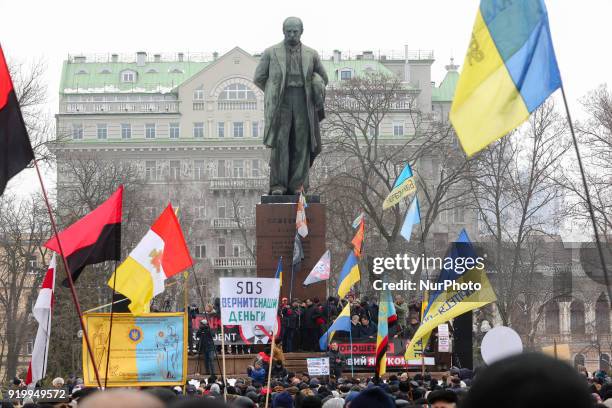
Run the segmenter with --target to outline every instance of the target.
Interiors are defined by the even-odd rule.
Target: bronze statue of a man
[[[328,78],[317,52],[301,43],[300,39],[303,32],[303,24],[299,18],[289,17],[283,22],[284,41],[265,50],[255,71],[254,82],[264,93],[265,126],[264,133],[264,144],[271,149],[270,168],[270,194],[276,195],[293,194],[306,191],[308,187],[308,176],[309,170],[316,156],[321,150],[321,141],[319,123],[324,117],[323,105]]]

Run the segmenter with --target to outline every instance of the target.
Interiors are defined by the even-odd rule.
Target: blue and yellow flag
[[[482,263],[478,263],[476,258],[469,262],[474,267],[470,269],[464,268],[469,257],[475,257],[476,253],[466,234],[463,230],[460,239],[465,239],[465,242],[456,242],[450,257],[454,266],[453,275],[450,274],[449,268],[444,268],[437,281],[440,283],[449,285],[445,291],[435,291],[431,293],[425,313],[420,326],[409,343],[405,355],[406,360],[414,358],[415,348],[422,339],[440,324],[444,323],[468,311],[482,307],[497,300],[496,296],[487,276]],[[479,290],[469,289],[469,283],[481,285]]]
[[[356,282],[360,281],[360,273],[358,264],[358,260],[353,250],[351,250],[345,262],[339,277],[337,293],[340,298],[344,298],[349,292],[351,288]]]
[[[469,157],[475,154],[517,127],[562,84],[550,33],[547,11],[543,0],[517,0],[511,1],[481,0],[469,45],[455,93],[449,116],[464,150]]]
[[[412,171],[410,165],[407,164],[397,178],[392,189],[389,194],[385,199],[383,203],[383,211],[395,205],[401,201],[401,199],[416,191],[416,187]]]
[[[282,263],[282,255],[279,259],[277,266],[277,268],[275,278],[280,280],[280,287],[282,287],[283,274]]]
[[[345,331],[350,332],[351,328],[350,309],[350,304],[347,304],[343,309],[336,319],[329,328],[319,340],[320,350],[326,350],[329,343],[333,337],[336,331]]]

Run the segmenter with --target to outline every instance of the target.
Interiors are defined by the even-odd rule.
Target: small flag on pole
[[[275,278],[280,280],[280,287],[282,287],[283,274],[282,263],[282,256],[280,256],[278,261],[277,268],[275,276]]]
[[[5,58],[1,46],[0,48],[0,196],[2,195],[9,180],[27,167],[30,162],[35,158],[26,127],[22,115],[18,99],[16,95]]]
[[[307,207],[305,197],[303,193],[300,193],[297,205],[296,222],[296,229],[299,235],[304,239],[308,234],[308,230],[306,216],[305,208]]]
[[[85,266],[111,260],[120,260],[121,252],[121,231],[123,186],[120,186],[104,203],[64,230],[59,233],[60,241],[74,282],[78,278]],[[55,236],[43,245],[54,252],[60,253],[58,242]],[[67,287],[67,280],[64,280],[63,285]]]
[[[351,328],[350,305],[351,304],[347,304],[343,309],[336,319],[329,328],[319,340],[320,350],[327,350],[327,345],[333,337],[336,331],[343,331],[350,332]]]
[[[363,212],[361,212],[354,220],[352,223],[352,228],[355,229],[358,227],[364,218],[365,217],[365,213]]]
[[[407,164],[402,171],[396,180],[393,187],[391,191],[384,201],[383,204],[383,211],[399,203],[401,199],[412,193],[416,192],[416,186],[414,182],[414,177],[410,165]]]
[[[338,288],[337,292],[339,297],[343,298],[347,295],[351,288],[356,282],[360,281],[360,273],[359,269],[358,260],[353,250],[351,250],[347,258],[341,271],[340,276],[338,282]]]
[[[390,293],[388,290],[383,290],[380,295],[376,347],[376,361],[375,368],[376,374],[380,377],[386,373],[386,356],[388,345],[388,332],[389,324],[395,322],[397,319],[394,303]]]
[[[26,379],[26,385],[34,384],[45,377],[47,366],[47,360],[49,348],[49,342],[51,327],[51,321],[54,299],[53,300],[54,293],[56,269],[56,255],[54,254],[49,265],[47,272],[43,281],[41,287],[38,297],[32,311],[34,317],[38,323],[38,327]]]
[[[305,286],[322,281],[329,279],[330,273],[330,258],[331,260],[330,250],[326,250],[305,280],[303,284]]]
[[[496,0],[481,0],[462,70],[455,92],[449,116],[465,153],[470,157],[505,135],[525,121],[562,83],[551,37],[547,11],[543,0],[529,0],[500,2]]]
[[[413,226],[420,223],[420,210],[418,200],[416,194],[408,210],[403,224],[400,233],[407,241],[410,241],[412,232]]]
[[[164,282],[168,278],[177,274],[193,265],[181,228],[172,206],[168,205],[146,234],[131,252],[128,257],[116,270],[107,283],[111,288],[115,282],[115,290],[131,300],[129,308],[133,314],[147,312],[150,300],[165,290]]]
[[[365,225],[364,218],[361,218],[361,220],[357,231],[354,237],[351,242],[354,248],[355,255],[359,258],[361,258],[362,253],[362,249],[365,231]]]

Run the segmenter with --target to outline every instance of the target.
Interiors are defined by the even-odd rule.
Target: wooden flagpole
[[[269,399],[271,392],[270,386],[271,382],[271,374],[273,363],[273,359],[275,344],[275,338],[276,336],[274,330],[274,325],[272,329],[271,346],[270,357],[269,362],[269,366],[267,382],[267,390],[265,402],[265,408],[268,408],[269,404]]]
[[[222,360],[223,375],[224,395],[224,402],[227,402],[227,382],[226,369],[225,348],[225,344],[224,327],[222,319],[221,322],[221,338]]]
[[[113,301],[116,291],[115,292],[116,285],[117,265],[117,261],[114,262],[115,266],[113,276],[113,282],[111,300],[110,324],[109,328],[109,332],[108,337],[109,335],[107,350],[107,357],[106,362],[104,384],[104,388],[108,387],[107,386],[108,378],[108,372],[110,360],[111,347],[112,335],[113,322],[114,310],[115,306]]]
[[[67,277],[72,299],[76,309],[90,359],[91,359],[92,365],[96,379],[99,388],[103,388],[99,376],[98,368],[95,363],[95,359],[89,339],[86,327],[84,323],[83,317],[69,266],[66,259],[61,242],[47,193],[38,164],[38,160],[34,159],[34,164],[41,187],[43,193],[43,197],[46,205],[54,235],[57,241],[60,253]]]

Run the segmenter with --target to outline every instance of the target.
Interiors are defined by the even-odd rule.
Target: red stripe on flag
[[[193,263],[178,220],[170,203],[151,227],[151,230],[157,234],[164,242],[164,248],[162,262],[162,269],[168,278],[190,267]]]
[[[380,369],[382,361],[384,356],[387,351],[388,342],[388,338],[386,335],[381,341],[377,348],[376,355],[376,373],[380,375]]]
[[[13,85],[10,76],[7,64],[1,46],[0,47],[0,109],[4,108],[8,100],[8,96],[11,90],[13,90]]]

